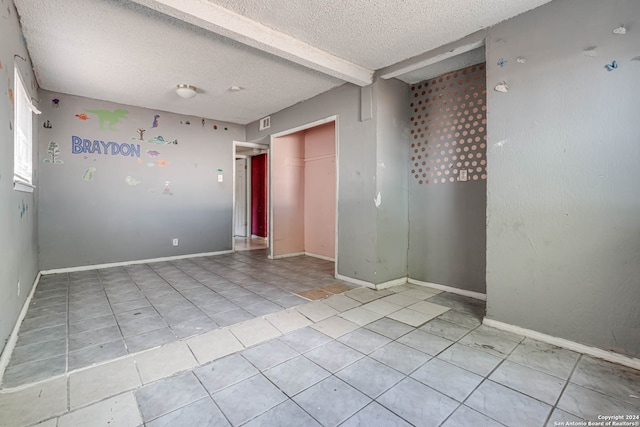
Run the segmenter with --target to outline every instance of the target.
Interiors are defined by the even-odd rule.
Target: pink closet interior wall
[[[293,134],[274,139],[271,148],[272,161],[271,178],[271,192],[273,215],[273,256],[305,252],[304,187],[304,151],[305,147],[304,138],[304,131]]]
[[[335,122],[305,130],[305,134],[304,205],[304,243],[306,252],[330,258],[335,258],[336,197],[336,163],[335,140]]]

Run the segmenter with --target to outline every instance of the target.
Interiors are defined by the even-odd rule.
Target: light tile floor
[[[19,386],[158,346],[296,306],[309,301],[296,294],[324,286],[335,285],[334,263],[310,257],[269,261],[265,249],[228,255],[96,270],[65,274],[46,275],[42,277],[21,327],[18,340],[2,382],[3,388]]]
[[[247,238],[235,237],[235,251],[244,251],[260,249],[264,249],[268,247],[268,241],[260,238]]]
[[[485,305],[480,301],[415,286],[404,286],[386,291],[353,290],[329,298],[176,341],[151,350],[126,355],[114,361],[76,371],[29,386],[0,392],[0,426],[130,426],[338,426],[554,426],[561,422],[597,421],[598,415],[640,415],[640,372],[481,325]],[[343,315],[356,307],[376,314],[369,323],[364,315],[353,316]]]

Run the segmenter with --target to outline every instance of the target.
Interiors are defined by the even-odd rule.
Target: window
[[[14,76],[14,84],[15,88],[14,101],[14,109],[15,113],[14,118],[14,189],[21,191],[33,192],[32,169],[33,154],[32,149],[33,145],[32,134],[33,129],[32,122],[33,113],[39,114],[40,113],[33,105],[29,96],[17,67],[16,66]]]

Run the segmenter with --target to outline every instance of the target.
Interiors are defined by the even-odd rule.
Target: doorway
[[[234,208],[233,223],[233,251],[268,249],[268,145],[249,142],[240,142],[234,141],[234,199],[233,204]]]
[[[336,116],[311,124],[272,135],[270,149],[270,258],[281,258],[302,255],[312,256],[331,261],[337,260],[337,201],[338,197],[337,172],[338,163],[337,124]]]

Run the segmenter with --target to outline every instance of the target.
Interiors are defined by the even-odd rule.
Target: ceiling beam
[[[338,57],[286,34],[274,30],[260,23],[206,0],[132,0],[133,2],[188,23],[215,33],[322,73],[361,86],[371,85],[373,78],[373,71]]]
[[[485,30],[481,30],[452,43],[447,44],[440,47],[384,68],[376,72],[376,76],[386,79],[394,78],[422,68],[442,61],[449,58],[468,52],[485,45],[485,39],[487,34]]]

